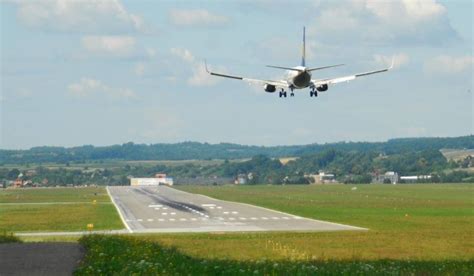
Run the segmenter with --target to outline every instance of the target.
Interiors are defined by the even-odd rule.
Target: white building
[[[406,183],[415,183],[419,181],[426,181],[430,180],[432,176],[430,175],[420,175],[418,176],[402,176],[401,175],[400,180]]]
[[[397,172],[389,171],[382,175],[378,175],[374,176],[372,182],[375,183],[385,183],[388,181],[392,184],[396,184],[399,182],[400,178],[398,173]]]
[[[331,174],[323,172],[319,172],[318,174],[305,175],[305,177],[314,180],[310,182],[317,184],[321,184],[336,183],[335,176],[334,174]]]
[[[165,185],[172,186],[173,184],[173,178],[168,177],[167,178],[165,174],[156,174],[157,177],[151,178],[131,178],[130,181],[130,185],[133,186],[152,186]]]

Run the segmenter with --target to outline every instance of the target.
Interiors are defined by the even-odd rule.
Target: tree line
[[[73,169],[67,167],[52,169],[41,166],[29,170],[25,170],[0,168],[0,179],[13,180],[21,173],[28,179],[36,183],[42,183],[47,186],[68,184],[75,185],[93,184],[100,185],[128,185],[130,177],[152,177],[157,173],[166,173],[175,178],[224,177],[232,179],[241,176],[246,178],[248,184],[306,184],[311,181],[306,175],[315,174],[321,171],[334,174],[339,182],[348,183],[370,183],[373,177],[392,170],[402,175],[432,175],[430,182],[465,182],[474,183],[474,174],[462,169],[473,167],[474,162],[471,156],[459,161],[448,161],[439,150],[430,149],[418,151],[407,151],[391,154],[378,151],[345,151],[332,148],[318,153],[306,154],[284,165],[279,159],[264,155],[257,155],[246,161],[240,162],[230,162],[226,160],[220,163],[204,165],[197,163],[185,163],[181,165],[162,165],[146,166],[142,164],[131,164],[110,168],[95,168],[91,169],[86,166],[79,170],[76,163]]]
[[[293,156],[297,157],[324,152],[331,149],[347,152],[355,151],[360,152],[381,152],[388,155],[427,150],[439,150],[443,148],[474,149],[474,135],[460,137],[446,138],[408,138],[392,139],[385,142],[341,142],[337,143],[266,147],[262,146],[250,146],[226,143],[214,144],[191,142],[187,142],[172,144],[135,144],[131,142],[120,145],[97,147],[90,145],[69,148],[59,147],[36,147],[26,150],[0,150],[0,164],[36,164],[47,163],[86,162],[100,160],[187,160],[196,159],[200,160],[215,159],[234,159],[251,158],[258,155],[264,155],[270,157],[278,157]]]

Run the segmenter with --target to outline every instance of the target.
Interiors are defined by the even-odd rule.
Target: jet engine
[[[317,86],[316,89],[321,92],[326,91],[328,90],[328,86],[327,84],[324,84]]]
[[[276,91],[276,87],[273,85],[269,84],[265,84],[264,86],[264,90],[269,93],[272,93]]]

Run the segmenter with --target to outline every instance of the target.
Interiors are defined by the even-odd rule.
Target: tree
[[[12,180],[16,179],[19,175],[21,173],[18,169],[14,168],[15,169],[10,170],[7,175],[7,179]]]

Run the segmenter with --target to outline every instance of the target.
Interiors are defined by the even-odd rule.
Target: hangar
[[[165,176],[167,175],[165,174],[156,174],[155,177],[151,178],[131,178],[130,181],[130,185],[133,186],[152,186],[165,185],[172,186],[173,184],[173,178]]]

